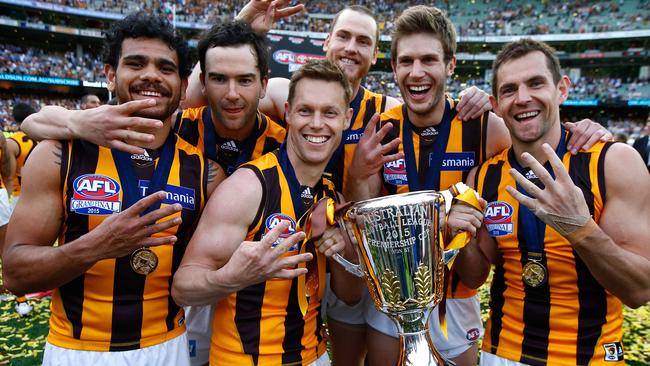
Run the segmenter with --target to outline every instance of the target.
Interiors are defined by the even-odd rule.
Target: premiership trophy
[[[348,235],[355,235],[360,265],[355,265],[336,255],[335,259],[349,271],[364,279],[377,309],[386,314],[396,323],[399,332],[401,349],[398,365],[448,365],[452,363],[443,359],[433,345],[427,329],[427,321],[431,311],[443,299],[444,285],[444,266],[459,250],[443,251],[439,228],[440,215],[445,215],[445,201],[451,202],[451,195],[446,200],[442,193],[434,191],[422,191],[383,197],[359,202],[351,206],[346,213],[338,218],[340,227],[348,228]]]

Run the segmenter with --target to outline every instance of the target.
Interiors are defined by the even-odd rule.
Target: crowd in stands
[[[47,52],[38,48],[26,47],[8,44],[0,44],[0,73],[49,76],[95,81],[103,79],[103,64],[100,59],[89,54],[84,54],[79,58],[72,52],[57,53]]]
[[[72,109],[80,109],[79,99],[75,98],[66,98],[54,97],[32,94],[18,94],[6,92],[0,92],[0,127],[5,131],[16,131],[18,127],[13,119],[12,114],[13,106],[17,103],[26,103],[32,105],[35,110],[39,110],[42,106],[49,105],[57,105]]]
[[[385,0],[358,0],[353,3],[368,6],[378,17],[383,34],[389,34],[392,27],[392,21],[405,9],[409,6],[420,4],[433,4],[447,11],[456,26],[460,36],[483,36],[529,34],[570,33],[621,31],[650,28],[650,2],[643,0],[614,0],[608,1],[564,0],[550,0],[538,2],[531,2],[520,0],[499,1],[495,0],[478,0],[465,2],[413,0],[409,1]],[[171,20],[173,11],[177,21],[211,24],[227,18],[233,18],[249,0],[208,1],[204,0],[150,0],[146,1],[126,0],[42,0],[53,3],[105,12],[125,14],[138,10],[143,10],[167,15]],[[278,28],[283,30],[325,32],[329,30],[329,18],[351,2],[342,0],[304,0],[307,12],[279,22]]]

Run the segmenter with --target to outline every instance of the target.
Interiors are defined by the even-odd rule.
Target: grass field
[[[14,308],[15,304],[13,300],[0,302],[0,365],[30,366],[40,365],[43,353],[43,348],[48,329],[49,307],[50,299],[47,297],[42,299],[32,299],[28,301],[34,308],[31,316],[22,318],[17,314]],[[626,363],[633,366],[650,365],[650,304],[635,310],[625,309],[624,333],[625,353]],[[482,308],[485,309],[487,305],[487,290],[485,286],[481,289],[482,297]],[[487,317],[486,310],[483,317]]]

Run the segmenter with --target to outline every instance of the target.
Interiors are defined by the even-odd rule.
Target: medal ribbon
[[[253,131],[241,144],[238,157],[235,165],[228,165],[224,167],[228,176],[231,174],[241,165],[251,160],[251,157],[257,140],[261,134],[263,129],[263,119],[258,113],[256,116],[256,127]],[[205,156],[216,162],[223,163],[219,157],[217,151],[217,142],[218,136],[212,120],[211,111],[210,107],[206,107],[203,112],[204,130],[204,146]]]
[[[287,154],[285,141],[280,147],[278,153],[278,160],[288,184],[297,223],[305,221],[306,222],[303,226],[306,236],[300,247],[300,253],[305,253],[311,239],[311,228],[310,217],[314,205],[307,209],[303,203],[301,196],[300,182],[298,180]],[[317,266],[319,288],[318,290],[317,299],[319,302],[322,297],[325,286],[325,278],[326,258],[320,251],[314,250],[313,256],[316,257],[311,260],[316,260]],[[308,296],[306,288],[306,283],[307,275],[297,277],[298,297],[299,306],[303,316],[307,313],[308,307]],[[322,182],[315,187],[313,194],[315,201],[319,193]],[[298,264],[298,268],[306,268],[305,262]]]
[[[544,249],[544,241],[546,225],[542,220],[538,218],[525,206],[520,203],[518,218],[522,225],[526,229],[523,234],[525,239],[526,254],[529,261],[537,261],[541,262]],[[560,140],[555,152],[561,161],[566,151],[566,132],[562,126]],[[525,176],[526,171],[519,163],[515,156],[514,149],[511,148],[508,155],[510,165],[520,173]],[[554,179],[555,177],[553,170],[549,162],[545,162],[544,167]],[[522,186],[517,183],[516,186],[517,191],[529,197],[531,196]]]
[[[424,185],[421,184],[418,172],[418,165],[416,164],[417,154],[414,148],[412,128],[407,113],[406,106],[403,107],[404,122],[403,123],[403,136],[404,154],[406,162],[406,167],[409,191],[413,192],[427,189],[436,190],[440,190],[440,175],[442,163],[447,146],[451,127],[451,121],[450,104],[448,100],[445,100],[445,109],[442,121],[435,128],[439,132],[435,142],[425,180]],[[426,167],[420,166],[419,169],[427,169]]]
[[[129,154],[115,149],[110,149],[113,156],[122,187],[123,191],[123,204],[124,208],[129,208],[140,199],[151,194],[165,189],[166,187],[174,157],[176,141],[176,135],[170,132],[162,147],[162,149],[152,177],[148,187],[146,195],[140,195],[136,173]],[[146,209],[141,216],[160,208],[161,200]]]

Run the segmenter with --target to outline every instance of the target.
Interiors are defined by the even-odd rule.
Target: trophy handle
[[[344,257],[337,253],[335,253],[332,257],[336,262],[343,266],[345,270],[354,275],[360,278],[364,276],[364,273],[360,265],[357,265],[350,262],[344,258]]]

